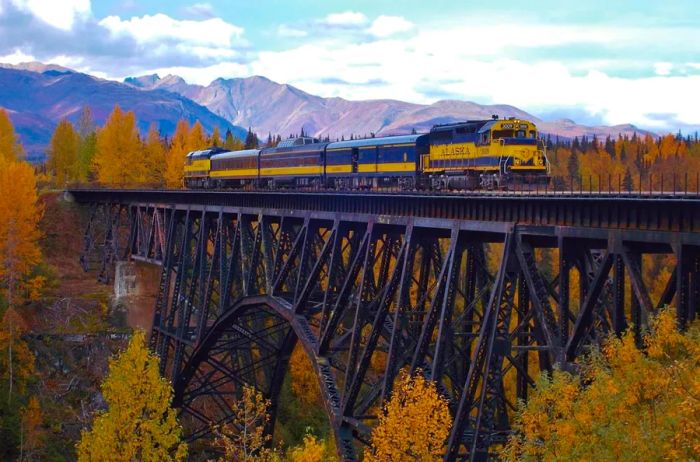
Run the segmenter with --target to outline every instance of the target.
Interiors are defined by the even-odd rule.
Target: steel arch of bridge
[[[357,460],[357,445],[366,444],[382,403],[390,396],[393,380],[400,369],[421,370],[448,400],[454,419],[445,460],[486,460],[510,432],[510,418],[518,399],[525,399],[538,374],[555,366],[575,369],[575,358],[610,333],[620,333],[631,325],[639,339],[651,313],[674,300],[681,325],[696,316],[700,276],[700,238],[694,233],[518,224],[506,221],[482,221],[182,204],[169,205],[129,202],[96,204],[85,236],[86,250],[102,250],[102,278],[108,278],[109,263],[121,256],[163,266],[150,344],[161,358],[161,372],[172,381],[177,405],[193,439],[205,435],[214,425],[231,420],[230,406],[245,385],[252,385],[272,401],[271,432],[281,385],[293,346],[300,341],[317,374],[325,406],[343,460]],[[666,253],[676,262],[660,298],[653,301],[642,274],[643,256]],[[540,252],[557,252],[557,268],[543,268]],[[576,295],[571,293],[573,279],[579,281]]]

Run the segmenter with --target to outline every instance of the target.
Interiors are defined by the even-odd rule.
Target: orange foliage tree
[[[79,462],[108,461],[120,462],[141,461],[154,461],[175,462],[186,460],[188,446],[181,441],[182,429],[177,421],[175,412],[170,406],[172,398],[172,388],[167,380],[161,377],[158,366],[159,359],[149,351],[145,343],[145,334],[141,331],[136,331],[125,350],[110,361],[109,374],[102,385],[102,393],[109,407],[106,411],[96,416],[91,430],[82,432],[81,439],[77,446]]]
[[[93,160],[97,181],[104,184],[117,185],[132,185],[144,182],[146,174],[141,157],[141,146],[134,113],[130,111],[125,113],[117,104],[102,128],[98,131],[96,145],[96,152]]]
[[[371,434],[371,450],[365,452],[365,460],[369,462],[386,462],[441,461],[444,454],[446,440],[449,434],[452,421],[446,400],[438,394],[435,383],[425,379],[419,370],[413,378],[402,370],[395,382],[391,398],[380,416],[378,425]]]
[[[5,109],[0,108],[0,160],[11,161],[17,160],[23,156],[23,149],[19,141],[7,112]]]
[[[182,118],[178,123],[175,131],[172,137],[169,149],[166,154],[166,158],[164,174],[164,178],[165,182],[168,187],[181,187],[183,180],[183,170],[185,157],[189,151],[189,134],[190,130],[189,123]]]
[[[165,167],[165,148],[161,139],[160,134],[155,123],[150,126],[144,143],[142,157],[144,165],[145,171],[144,179],[146,183],[155,184],[162,184],[164,180],[163,178]]]
[[[302,346],[298,342],[290,358],[289,368],[291,389],[293,393],[299,400],[303,404],[302,409],[309,409],[314,405],[320,403],[320,392],[317,377],[309,360]]]
[[[610,337],[601,352],[593,354],[584,364],[584,371],[581,377],[556,370],[551,378],[543,375],[516,419],[514,428],[516,432],[502,452],[505,461],[534,461],[589,460],[593,454],[597,460],[694,460],[700,452],[700,429],[697,424],[700,420],[700,325],[697,321],[684,333],[678,332],[675,318],[671,310],[664,310],[653,320],[651,333],[644,337],[645,349],[637,349],[633,332],[628,332],[620,338]]]
[[[67,119],[63,119],[59,123],[54,131],[50,144],[47,166],[49,170],[54,176],[55,183],[60,186],[69,181],[73,181],[79,178],[79,170],[78,155],[80,143],[80,138],[73,126]]]
[[[38,201],[35,176],[32,167],[26,162],[0,161],[0,214],[3,218],[0,222],[0,289],[8,305],[12,306],[19,301],[34,295],[34,289],[42,282],[32,277],[32,271],[40,261],[41,254],[38,242],[40,235],[39,224],[42,214],[42,208]]]
[[[43,428],[43,417],[40,406],[39,401],[36,396],[31,396],[27,405],[22,409],[21,416],[21,428],[20,428],[22,444],[21,451],[24,460],[40,460],[43,455],[42,451],[45,441],[46,434]]]

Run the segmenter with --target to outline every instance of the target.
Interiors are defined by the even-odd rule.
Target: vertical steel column
[[[623,259],[621,255],[614,255],[614,266],[613,285],[614,289],[613,324],[613,328],[616,335],[620,335],[626,330],[627,326],[625,315],[625,269]]]

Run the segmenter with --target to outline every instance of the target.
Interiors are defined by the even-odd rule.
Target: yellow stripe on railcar
[[[290,176],[297,175],[307,176],[312,175],[321,175],[323,172],[323,167],[319,165],[317,166],[284,167],[276,167],[260,168],[260,176],[273,176],[286,175]]]

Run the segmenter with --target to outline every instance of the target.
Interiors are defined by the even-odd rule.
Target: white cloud
[[[282,24],[277,28],[277,34],[282,37],[291,38],[296,38],[305,37],[309,34],[307,31],[295,28]]]
[[[84,19],[90,16],[91,10],[90,0],[12,0],[13,5],[22,11],[29,12],[41,20],[54,27],[65,30],[72,29],[74,22],[79,19]]]
[[[241,40],[244,30],[219,18],[213,18],[202,20],[177,20],[163,14],[159,13],[154,15],[147,15],[140,17],[134,17],[124,20],[117,16],[108,16],[98,22],[105,27],[114,35],[125,35],[130,36],[140,43],[158,43],[168,40],[192,45],[216,47],[229,47],[235,45],[234,41]]]
[[[333,13],[329,14],[321,21],[322,23],[334,26],[360,26],[365,24],[368,22],[368,18],[361,12],[347,11],[340,13]]]
[[[391,16],[381,15],[372,22],[372,24],[367,31],[376,37],[382,38],[391,36],[401,32],[405,32],[412,29],[415,26],[411,22],[400,16]]]
[[[28,62],[36,61],[36,59],[33,55],[29,55],[18,49],[17,49],[12,53],[4,56],[0,56],[0,63],[14,64],[18,64]]]
[[[183,12],[188,15],[198,18],[211,18],[216,16],[214,10],[213,6],[209,3],[202,2],[204,3],[195,3],[191,5],[187,6],[183,8]]]
[[[460,26],[419,31],[413,36],[398,41],[390,37],[368,42],[337,44],[317,40],[292,49],[274,52],[262,52],[250,66],[249,74],[265,75],[271,79],[296,85],[306,91],[324,96],[338,96],[350,99],[373,99],[394,98],[414,102],[431,103],[439,99],[456,98],[486,103],[511,104],[536,113],[565,108],[578,107],[610,124],[634,123],[644,127],[663,129],[674,129],[665,126],[668,122],[656,118],[653,114],[675,114],[678,122],[691,125],[700,123],[700,75],[675,77],[664,75],[625,78],[612,76],[602,70],[573,70],[567,62],[545,58],[534,59],[496,58],[509,49],[525,45],[534,47],[569,43],[574,44],[595,42],[606,43],[610,40],[626,40],[646,34],[659,35],[659,31],[599,29],[593,33],[576,28],[503,25],[511,34],[487,33],[482,27]],[[297,66],[311,56],[314,60],[314,66]],[[385,84],[363,85],[369,79],[379,80]],[[479,47],[468,47],[468,43],[479,43]]]
[[[670,75],[671,71],[673,67],[673,64],[668,62],[658,62],[654,64],[654,69],[656,74],[660,76],[665,76]]]

